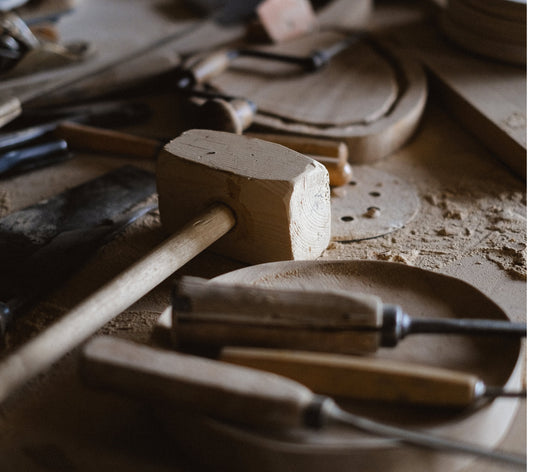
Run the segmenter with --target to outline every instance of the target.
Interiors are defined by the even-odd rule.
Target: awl
[[[397,305],[384,303],[376,296],[341,290],[316,290],[312,291],[272,289],[254,286],[232,285],[184,276],[176,286],[173,297],[173,335],[178,345],[225,346],[229,345],[282,348],[340,353],[355,353],[374,352],[380,347],[393,347],[406,336],[417,333],[437,334],[489,335],[526,337],[526,324],[499,320],[469,318],[446,319],[438,318],[411,318]]]

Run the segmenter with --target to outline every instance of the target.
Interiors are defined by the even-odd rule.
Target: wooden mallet
[[[19,387],[51,365],[159,284],[187,262],[213,243],[213,249],[231,257],[250,263],[297,259],[315,259],[328,246],[330,237],[330,200],[328,172],[321,164],[280,145],[228,133],[206,130],[191,130],[167,144],[158,159],[157,180],[161,218],[164,226],[175,233],[143,258],[75,307],[60,320],[28,342],[0,363],[0,402],[6,398]]]

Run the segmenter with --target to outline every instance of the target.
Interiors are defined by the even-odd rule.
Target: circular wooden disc
[[[374,41],[362,40],[349,49],[338,55],[322,70],[312,73],[303,73],[294,67],[286,65],[248,59],[221,75],[210,83],[225,94],[243,96],[255,102],[259,109],[254,121],[255,126],[271,131],[343,140],[348,145],[351,163],[372,163],[395,151],[410,138],[418,123],[426,103],[427,87],[424,72],[419,65],[387,46],[379,45]],[[274,51],[286,51],[307,55],[315,49],[341,37],[336,33],[322,32],[299,40],[294,43],[273,46]]]
[[[471,7],[467,1],[463,0],[449,0],[446,12],[454,22],[466,28],[479,35],[493,40],[518,44],[525,46],[526,42],[527,28],[525,23],[509,20],[491,15],[481,10]]]
[[[324,470],[370,472],[381,470],[400,472],[452,471],[464,467],[472,458],[467,456],[443,453],[411,447],[343,428],[331,428],[321,431],[298,430],[284,431],[255,431],[166,408],[163,415],[172,433],[196,458],[215,464],[218,469],[290,472],[311,472]],[[505,313],[491,300],[469,284],[454,278],[401,264],[376,261],[305,261],[262,264],[231,272],[215,279],[226,283],[255,284],[273,287],[296,288],[307,290],[334,288],[377,294],[385,302],[398,304],[414,317],[437,317],[454,318],[465,316],[507,319]],[[380,349],[376,356],[466,371],[477,375],[488,384],[519,388],[522,365],[519,340],[458,336],[420,335],[406,338],[396,349]],[[363,405],[343,404],[351,410],[405,427],[423,428],[435,434],[492,448],[502,439],[511,423],[519,401],[506,399],[487,403],[475,410],[455,412],[436,409],[411,409],[380,406],[378,410]]]
[[[235,60],[228,71],[211,80],[211,84],[230,95],[244,96],[254,101],[262,113],[279,117],[286,120],[317,126],[342,126],[358,123],[370,123],[380,118],[390,109],[398,94],[398,86],[396,82],[393,68],[384,58],[375,53],[372,47],[361,40],[333,58],[325,67],[318,71],[310,73],[295,65],[255,58],[243,57]],[[264,50],[288,55],[307,56],[316,50],[328,47],[344,39],[345,35],[333,32],[321,32],[277,45],[258,48]]]
[[[444,15],[441,22],[444,32],[456,43],[467,50],[495,59],[519,65],[525,65],[527,60],[527,51],[526,44],[522,45],[494,40],[479,35],[467,27],[455,22],[449,16]]]
[[[341,187],[332,188],[331,197],[331,241],[349,242],[368,239],[384,235],[403,227],[417,215],[420,204],[416,188],[395,176],[368,166],[352,166],[353,178],[349,183]]]
[[[470,5],[478,9],[498,17],[508,19],[508,20],[519,21],[525,23],[527,14],[527,0],[466,0]]]

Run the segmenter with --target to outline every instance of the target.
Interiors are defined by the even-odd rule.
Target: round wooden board
[[[473,7],[486,12],[494,16],[520,22],[526,23],[527,9],[527,0],[466,0]]]
[[[427,95],[426,79],[420,66],[396,52],[372,39],[361,40],[337,56],[325,68],[313,73],[305,73],[291,66],[247,58],[238,59],[229,70],[212,80],[211,85],[226,94],[245,97],[255,102],[259,109],[253,125],[264,130],[311,136],[338,139],[346,142],[350,152],[350,161],[354,163],[365,163],[374,162],[389,154],[403,145],[415,130],[424,108]],[[343,37],[338,33],[324,31],[291,42],[268,47],[271,51],[307,55],[318,48],[329,45]]]
[[[446,12],[454,22],[470,30],[474,33],[492,40],[517,44],[525,46],[526,42],[527,28],[526,24],[521,22],[509,20],[491,15],[482,10],[471,7],[467,0],[449,0]]]
[[[381,171],[369,166],[352,165],[353,178],[344,186],[332,188],[331,193],[331,240],[341,242],[351,242],[378,237],[387,234],[403,227],[417,215],[420,204],[416,188],[394,175]]]
[[[518,65],[525,65],[527,60],[527,49],[526,44],[518,44],[491,39],[480,35],[474,30],[455,21],[448,15],[443,15],[441,22],[442,27],[447,36],[458,45],[472,52],[491,58]]]
[[[269,432],[251,430],[169,408],[160,409],[170,431],[184,448],[198,460],[216,466],[217,470],[247,471],[310,472],[327,470],[369,472],[381,470],[400,472],[453,471],[461,468],[471,461],[472,457],[414,448],[344,428],[331,428],[321,431],[298,430]],[[217,281],[309,290],[332,287],[376,294],[389,303],[399,303],[411,316],[455,318],[463,316],[507,319],[505,313],[485,295],[461,280],[401,264],[376,261],[307,261],[272,263],[249,267],[217,277]],[[407,338],[396,349],[381,349],[375,356],[449,368],[477,374],[488,384],[518,388],[522,369],[520,341],[456,336],[421,335]],[[432,433],[463,441],[474,442],[489,447],[495,447],[509,428],[519,404],[515,399],[498,399],[470,411],[451,411],[349,404],[343,404],[347,409],[406,427],[423,428]]]

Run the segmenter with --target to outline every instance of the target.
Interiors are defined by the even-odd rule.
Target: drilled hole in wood
[[[377,197],[381,196],[380,192],[372,191],[373,192],[369,192],[369,194],[370,196]]]
[[[357,185],[357,182],[352,180],[352,181],[349,182],[349,185],[353,186]]]
[[[344,216],[340,218],[342,219],[340,220],[347,222],[353,221],[355,219],[351,216]]]

